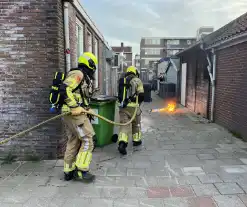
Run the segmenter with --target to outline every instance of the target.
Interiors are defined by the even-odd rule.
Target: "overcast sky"
[[[144,36],[159,37],[182,36],[180,37],[195,36],[196,34],[196,30],[202,26],[212,26],[216,29],[226,24],[230,21],[236,18],[247,11],[247,0],[166,0],[81,0],[82,5],[93,20],[110,45],[119,46],[122,40],[125,44],[125,45],[132,46],[134,54],[139,52],[140,39]]]

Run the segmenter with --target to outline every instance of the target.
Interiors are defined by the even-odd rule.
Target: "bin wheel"
[[[118,134],[114,134],[112,137],[112,142],[116,143],[118,140]]]

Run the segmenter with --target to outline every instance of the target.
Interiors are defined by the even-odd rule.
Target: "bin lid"
[[[116,101],[117,99],[118,98],[114,96],[102,95],[96,95],[98,96],[94,96],[90,99],[93,101],[101,102],[112,101]]]

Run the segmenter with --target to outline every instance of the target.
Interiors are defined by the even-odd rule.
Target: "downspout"
[[[213,68],[212,83],[212,93],[211,108],[211,112],[210,121],[213,122],[214,120],[214,114],[215,98],[215,88],[216,72],[216,56],[215,51],[216,50],[212,49],[213,59]]]
[[[207,67],[210,78],[210,79],[212,86],[211,103],[210,109],[211,109],[210,117],[210,121],[213,122],[214,120],[214,111],[215,95],[215,86],[216,70],[216,55],[214,49],[212,49],[213,59],[213,64],[212,64],[209,56],[207,52],[203,46],[203,44],[201,44],[201,49],[205,52],[208,64],[208,66]],[[211,69],[213,69],[213,73],[212,75]]]
[[[68,72],[69,71],[71,67],[70,64],[71,66],[70,56],[70,52],[69,31],[69,2],[65,1],[64,2],[64,25],[65,41],[65,45],[66,51],[65,49],[66,55],[66,72]]]

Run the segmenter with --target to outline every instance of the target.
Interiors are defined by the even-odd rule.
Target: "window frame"
[[[168,39],[167,41],[167,45],[179,45],[180,44],[180,40],[178,39]]]
[[[160,45],[160,39],[152,39],[152,45]]]
[[[77,52],[76,50],[77,54],[77,58],[78,58],[83,54],[84,50],[84,25],[77,17],[76,20],[76,42]]]
[[[161,49],[159,48],[145,48],[144,51],[145,51],[145,55],[160,55],[161,53]]]
[[[161,40],[159,39],[146,38],[145,41],[145,45],[160,45],[161,44]]]
[[[99,41],[98,39],[94,37],[93,42],[94,40],[94,54],[98,60],[98,64],[96,65],[97,71],[96,69],[95,76],[94,87],[97,88],[99,87]]]

